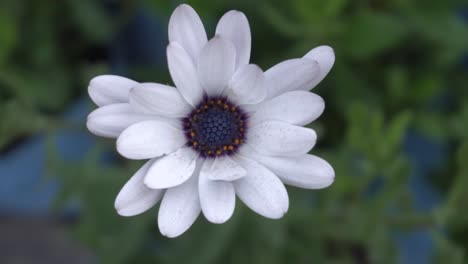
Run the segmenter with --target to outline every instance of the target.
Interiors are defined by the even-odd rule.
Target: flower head
[[[231,10],[221,18],[216,28],[216,34],[209,42],[202,23],[196,12],[189,5],[180,5],[172,14],[169,24],[169,44],[167,48],[168,67],[176,88],[156,83],[138,83],[123,77],[107,75],[97,77],[90,81],[89,91],[90,97],[99,107],[88,116],[87,126],[92,133],[100,136],[117,138],[117,151],[123,156],[130,159],[148,159],[147,163],[133,175],[118,194],[115,204],[118,214],[125,216],[133,216],[145,212],[161,200],[158,218],[160,232],[169,237],[179,236],[187,230],[202,212],[207,219],[214,223],[222,223],[228,220],[234,212],[236,196],[252,210],[268,218],[280,218],[287,212],[289,205],[288,195],[284,184],[311,189],[328,187],[334,180],[334,170],[325,160],[307,153],[315,146],[316,134],[313,129],[301,127],[317,119],[324,110],[324,102],[322,98],[308,91],[317,85],[329,72],[334,62],[334,51],[326,45],[313,49],[302,58],[291,59],[280,63],[264,72],[256,65],[250,64],[251,36],[248,21],[243,13]]]

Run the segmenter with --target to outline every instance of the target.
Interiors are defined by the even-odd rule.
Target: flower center
[[[214,157],[222,155],[229,155],[235,152],[244,140],[247,116],[240,108],[225,98],[221,97],[208,97],[203,100],[187,117],[183,119],[183,125],[186,136],[188,140],[188,145],[200,153],[203,157]]]

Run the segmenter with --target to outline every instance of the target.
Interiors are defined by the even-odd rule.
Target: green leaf
[[[296,0],[291,2],[293,9],[299,18],[306,24],[313,23],[317,24],[318,23],[325,22],[327,19],[337,17],[342,11],[345,7],[349,0],[331,0],[327,1],[307,0]]]
[[[412,117],[411,112],[405,111],[399,114],[392,120],[388,126],[387,130],[385,143],[391,150],[391,152],[399,150],[405,133],[406,133]]]
[[[101,2],[97,1],[93,1],[87,0],[77,1],[69,0],[66,2],[70,5],[71,13],[71,17],[74,21],[79,27],[80,31],[84,34],[86,38],[96,43],[103,43],[109,40],[113,31],[113,27],[111,21],[111,17],[105,11],[104,7]]]
[[[14,68],[12,67],[0,73],[0,82],[3,82],[15,97],[23,103],[30,106],[55,111],[63,108],[70,98],[73,90],[66,86],[70,84],[69,76],[61,69],[57,69],[49,68],[46,72],[26,70],[22,68]]]
[[[390,50],[403,42],[406,35],[408,33],[405,26],[402,21],[398,18],[385,13],[380,13],[374,12],[364,11],[355,15],[343,31],[342,41],[347,49],[347,53],[355,58],[360,60],[369,59],[382,53]]]
[[[6,9],[0,9],[0,69],[5,62],[11,54],[12,51],[15,46],[17,39],[17,27],[15,19],[10,12],[9,14]]]

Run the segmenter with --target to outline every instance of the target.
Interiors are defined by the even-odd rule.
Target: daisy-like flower
[[[181,235],[193,224],[201,212],[212,223],[222,223],[228,220],[234,212],[236,196],[255,212],[268,218],[279,219],[288,211],[289,201],[285,184],[308,189],[320,189],[328,186],[334,181],[334,169],[324,160],[308,153],[314,146],[317,136],[313,129],[301,127],[317,119],[324,110],[324,102],[322,98],[308,91],[319,83],[329,72],[334,62],[334,52],[329,46],[321,46],[313,49],[303,57],[284,61],[264,72],[256,65],[250,64],[251,36],[248,21],[243,13],[236,11],[228,11],[217,24],[215,37],[208,41],[204,27],[197,13],[189,5],[182,5],[176,8],[169,21],[169,44],[167,48],[168,67],[176,88],[158,83],[138,83],[123,77],[107,75],[94,78],[90,83],[89,90],[90,97],[100,107],[88,115],[87,126],[92,133],[105,137],[117,138],[117,151],[123,156],[130,159],[150,159],[127,182],[116,198],[115,207],[119,215],[132,216],[145,212],[161,200],[158,218],[158,226],[163,236],[174,237]]]

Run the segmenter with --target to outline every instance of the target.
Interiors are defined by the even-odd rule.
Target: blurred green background
[[[85,115],[94,107],[87,95],[87,83],[93,76],[106,73],[121,74],[139,81],[171,83],[165,62],[166,30],[170,14],[181,1],[157,0],[127,1],[57,0],[0,0],[0,176],[8,178],[1,162],[34,137],[43,137],[43,170],[30,173],[41,177],[40,182],[58,181],[59,187],[52,206],[40,214],[7,210],[9,200],[0,202],[0,231],[24,219],[50,219],[73,241],[91,255],[91,259],[75,263],[269,263],[468,263],[468,190],[468,67],[468,2],[459,0],[410,1],[402,0],[290,0],[188,1],[200,15],[210,37],[222,13],[232,9],[243,11],[249,19],[253,40],[252,61],[265,70],[282,60],[302,56],[313,47],[325,44],[334,47],[337,61],[329,75],[314,91],[326,99],[326,112],[311,126],[318,131],[319,141],[313,152],[329,161],[336,170],[336,182],[327,189],[315,191],[287,187],[291,199],[289,212],[282,220],[269,220],[255,214],[239,202],[233,218],[225,225],[210,224],[201,216],[189,231],[178,239],[166,239],[159,234],[156,222],[157,208],[134,218],[124,218],[117,215],[113,207],[115,196],[126,181],[141,164],[119,158],[114,149],[114,142],[91,136],[85,130]],[[60,133],[84,134],[92,143],[79,157],[67,158],[56,142]],[[65,263],[42,260],[15,262],[6,257],[8,248],[22,255],[32,254],[28,248],[16,249],[22,243],[14,232],[0,240],[4,258],[0,263]],[[86,101],[81,118],[68,118],[66,114],[75,104]],[[17,180],[24,176],[11,167],[7,174]],[[64,148],[74,148],[72,137]],[[10,189],[6,182],[0,192]]]

